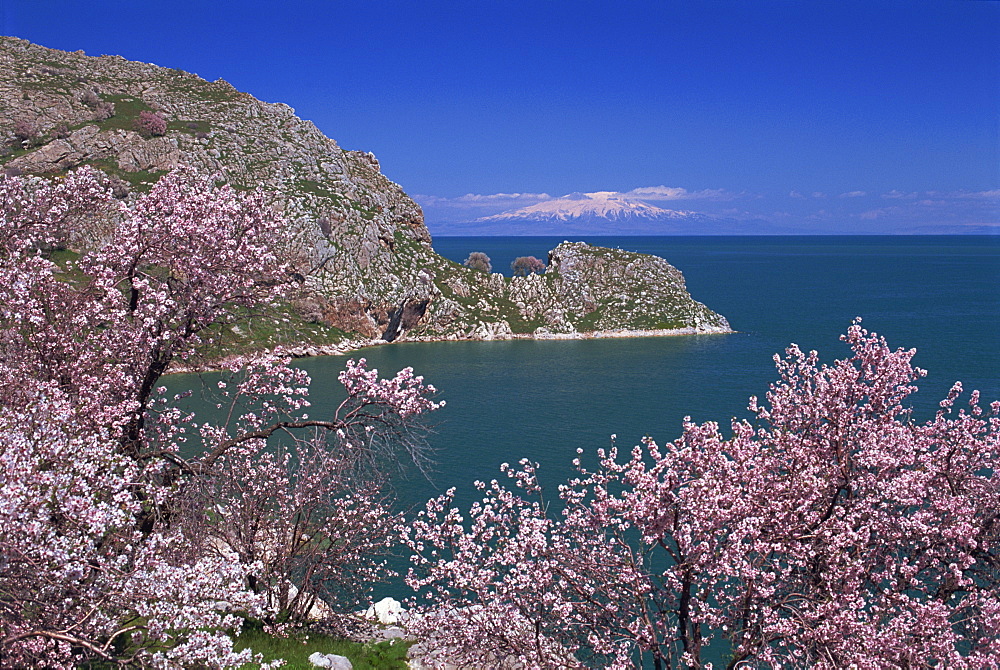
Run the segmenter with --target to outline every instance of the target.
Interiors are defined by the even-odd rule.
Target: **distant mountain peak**
[[[481,222],[520,221],[562,221],[566,222],[586,220],[627,221],[641,219],[649,220],[704,219],[709,217],[692,211],[664,209],[620,193],[611,191],[584,192],[576,192],[521,208],[507,211],[477,219]]]

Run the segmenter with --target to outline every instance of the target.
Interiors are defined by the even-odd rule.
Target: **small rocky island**
[[[303,287],[284,307],[277,330],[252,324],[236,325],[228,336],[235,348],[281,345],[296,354],[330,353],[373,341],[578,337],[730,332],[728,321],[688,295],[681,272],[659,257],[565,242],[550,252],[545,274],[509,278],[464,267],[436,254],[419,206],[383,174],[373,154],[346,150],[284,104],[263,102],[221,80],[208,82],[191,73],[111,56],[92,57],[45,48],[14,37],[0,37],[0,163],[7,174],[57,176],[85,164],[109,174],[118,197],[128,199],[150,188],[157,178],[177,166],[192,166],[241,189],[262,188],[275,195],[275,205],[289,222],[287,248],[304,278]]]

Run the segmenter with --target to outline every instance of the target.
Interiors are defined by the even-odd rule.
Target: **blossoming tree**
[[[919,424],[904,404],[924,372],[911,366],[912,350],[891,350],[882,339],[854,324],[844,337],[854,354],[829,366],[794,346],[776,360],[780,376],[763,403],[750,399],[756,422],[734,421],[729,438],[716,425],[685,422],[681,438],[663,447],[648,439],[623,460],[615,448],[599,452],[599,467],[591,472],[575,461],[580,475],[559,487],[560,506],[545,505],[532,462],[504,470],[516,486],[479,483],[486,496],[464,516],[450,504],[453,491],[431,502],[405,535],[416,563],[407,580],[428,601],[411,626],[432,648],[470,664],[488,666],[515,659],[529,667],[631,667],[645,657],[659,667],[705,668],[709,644],[729,648],[728,667],[856,668],[1000,667],[1000,471],[1000,402],[984,410],[975,391],[966,410],[955,407],[963,388],[956,384],[933,419]]]
[[[133,664],[234,666],[248,660],[250,652],[234,653],[228,634],[245,617],[297,616],[309,609],[338,570],[373,577],[377,564],[368,554],[386,543],[390,522],[374,467],[387,445],[420,446],[412,437],[421,415],[439,406],[427,398],[435,390],[407,370],[386,381],[358,362],[341,375],[348,399],[332,416],[311,418],[306,414],[308,377],[273,356],[232,362],[242,376],[228,396],[229,418],[217,424],[198,422],[175,407],[158,382],[173,361],[193,355],[212,329],[275,302],[295,275],[280,256],[282,223],[263,193],[240,193],[184,170],[169,174],[130,207],[111,197],[99,173],[84,169],[57,180],[6,178],[0,180],[0,370],[0,546],[0,665],[7,667],[72,667],[87,659]],[[278,435],[291,435],[291,443],[279,444]]]

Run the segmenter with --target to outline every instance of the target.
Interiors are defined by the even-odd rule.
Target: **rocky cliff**
[[[437,273],[442,295],[429,307],[430,322],[446,329],[454,337],[493,339],[524,335],[539,337],[562,336],[599,331],[637,331],[729,332],[729,325],[725,319],[690,297],[681,273],[663,259],[653,256],[565,241],[550,252],[545,273],[511,278],[446,266]],[[434,334],[418,325],[410,335]]]
[[[565,243],[552,251],[547,273],[512,280],[462,267],[435,254],[420,208],[397,185],[383,176],[373,154],[343,149],[286,105],[264,103],[220,80],[211,83],[187,72],[110,56],[91,57],[44,48],[16,38],[0,37],[0,163],[8,174],[54,175],[87,163],[111,174],[121,198],[147,188],[164,172],[184,164],[221,176],[237,188],[261,187],[275,193],[292,227],[288,232],[310,289],[288,306],[300,323],[332,327],[319,336],[335,339],[345,332],[369,338],[482,338],[598,330],[684,328],[706,331],[729,330],[726,321],[689,297],[679,272],[660,258]],[[163,135],[154,136],[136,129],[136,121],[143,112],[154,112],[167,122]]]

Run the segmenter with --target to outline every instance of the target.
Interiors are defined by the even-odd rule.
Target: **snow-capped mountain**
[[[471,220],[457,221],[436,221],[428,224],[434,235],[504,236],[537,235],[723,235],[759,233],[764,222],[754,219],[739,220],[732,218],[722,218],[694,211],[666,209],[651,204],[632,195],[610,191],[573,193],[556,198],[546,196],[540,201],[530,205]]]
[[[704,220],[712,218],[692,211],[664,209],[626,196],[619,192],[600,191],[589,193],[574,193],[521,208],[477,219],[478,222],[503,222],[526,221],[551,222],[583,222],[589,220],[620,222],[643,220]]]
[[[649,235],[730,234],[733,222],[689,210],[673,210],[659,207],[619,192],[600,191],[587,193],[572,193],[561,197],[548,199],[528,206],[478,218],[468,223],[441,224],[436,232],[448,234],[485,235]]]

